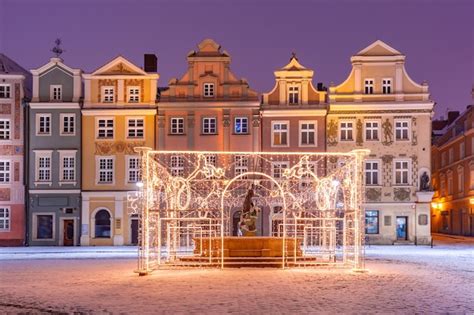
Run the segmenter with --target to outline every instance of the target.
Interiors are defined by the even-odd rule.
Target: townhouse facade
[[[314,71],[307,68],[300,64],[294,53],[288,64],[274,72],[275,80],[275,86],[271,91],[263,94],[261,107],[262,143],[262,152],[324,152],[326,148],[326,130],[325,121],[327,113],[327,92],[322,84],[318,84],[318,89],[313,86]],[[264,226],[268,226],[269,231],[278,231],[278,225],[282,220],[282,203],[275,203],[263,209]],[[284,169],[291,167],[299,161],[291,160],[287,154],[281,159],[274,158],[270,172],[275,180],[279,180],[283,173]],[[309,165],[317,175],[325,176],[325,165],[321,164],[317,165],[313,160]]]
[[[431,122],[434,102],[429,99],[428,84],[417,84],[409,77],[405,68],[405,56],[382,41],[377,41],[351,57],[352,69],[350,74],[344,82],[336,86],[330,86],[329,101],[329,109],[327,117],[327,151],[332,152],[342,152],[360,148],[370,149],[370,153],[365,162],[365,197],[366,233],[370,243],[377,244],[412,243],[417,244],[429,244],[431,240],[430,227],[430,204],[433,193],[429,186],[431,175],[430,148]],[[329,160],[328,169],[337,167],[337,161]]]
[[[31,77],[29,73],[14,61],[4,54],[0,54],[0,246],[19,246],[25,244],[25,228],[26,224],[25,207],[25,190],[24,167],[25,163],[24,130],[25,123],[24,104],[30,93],[29,85],[31,84]]]
[[[433,121],[434,127],[441,125],[442,129],[438,131],[438,136],[433,140],[432,151],[432,168],[433,172],[432,183],[434,191],[433,201],[431,205],[432,232],[468,236],[474,236],[474,118],[474,104],[468,106],[464,112],[451,121],[445,120]],[[472,93],[474,101],[474,89]],[[456,113],[450,112],[451,116]]]
[[[134,148],[139,146],[154,147],[156,135],[155,127],[157,83],[159,76],[157,72],[157,59],[155,55],[145,55],[144,69],[140,68],[120,55],[91,73],[83,74],[84,86],[84,101],[82,111],[82,186],[81,245],[113,245],[136,244],[138,235],[138,219],[127,213],[127,192],[136,190],[140,177],[140,165],[139,156]]]
[[[36,69],[31,70],[33,82],[32,97],[28,107],[28,188],[28,220],[29,224],[28,239],[28,245],[56,245],[73,246],[79,244],[80,229],[81,191],[81,120],[80,105],[82,94],[81,70],[69,67],[58,57],[54,57],[46,64]]]

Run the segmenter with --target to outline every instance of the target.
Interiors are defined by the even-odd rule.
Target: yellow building
[[[136,190],[136,184],[140,180],[138,155],[134,151],[134,147],[139,146],[155,147],[155,125],[157,81],[159,77],[156,71],[156,55],[145,55],[145,67],[141,69],[121,56],[114,59],[92,73],[83,75],[84,83],[84,103],[82,111],[82,211],[81,221],[82,227],[81,245],[119,245],[136,243],[138,234],[138,220],[127,213],[127,192]]]

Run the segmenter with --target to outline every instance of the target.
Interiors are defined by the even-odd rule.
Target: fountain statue
[[[255,236],[257,231],[257,220],[260,209],[253,204],[252,199],[254,195],[254,184],[248,191],[245,198],[240,218],[239,225],[239,236]]]

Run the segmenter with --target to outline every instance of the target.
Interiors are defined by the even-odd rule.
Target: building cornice
[[[215,109],[224,108],[260,108],[260,101],[231,101],[229,102],[158,102],[158,109],[192,109],[192,110],[196,109],[200,109],[217,108]]]
[[[262,110],[261,113],[262,117],[290,117],[311,116],[324,116],[328,113],[326,109],[306,109],[302,110],[296,109],[291,110],[289,109],[280,110],[276,109],[272,109],[270,110]]]
[[[29,107],[33,109],[80,109],[80,104],[77,102],[72,102],[56,103],[50,102],[52,103],[46,102],[31,102],[30,104],[29,102]]]
[[[381,112],[379,111],[390,112],[398,112],[417,111],[430,112],[433,110],[434,102],[412,103],[401,103],[393,102],[382,104],[384,103],[379,103],[375,104],[359,102],[357,103],[350,102],[352,103],[345,103],[329,104],[329,112],[345,112],[349,111],[364,112],[368,111],[372,112],[374,111]]]
[[[131,115],[135,116],[140,115],[156,115],[158,110],[154,109],[137,109],[131,108],[129,109],[82,109],[82,115],[85,116],[107,115]]]

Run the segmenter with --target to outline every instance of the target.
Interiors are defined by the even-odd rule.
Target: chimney
[[[157,71],[157,56],[154,54],[145,54],[144,57],[144,71],[148,73],[156,73]]]
[[[460,112],[458,111],[449,111],[448,114],[448,124],[451,124],[458,116],[459,118]]]
[[[327,89],[323,84],[322,82],[318,82],[317,85],[317,91],[327,91]]]

